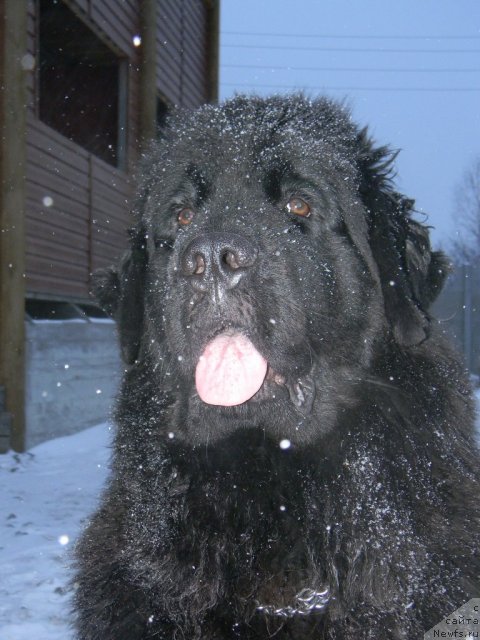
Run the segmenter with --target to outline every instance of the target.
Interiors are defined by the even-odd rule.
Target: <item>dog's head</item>
[[[385,148],[375,148],[364,131],[358,130],[343,109],[326,99],[310,101],[300,96],[285,98],[237,98],[227,103],[173,116],[163,136],[145,161],[130,249],[118,267],[97,274],[94,289],[101,303],[118,322],[123,356],[127,363],[151,367],[151,376],[179,397],[189,410],[184,429],[197,442],[225,435],[238,426],[261,426],[280,438],[307,441],[333,425],[340,404],[351,398],[351,385],[368,371],[378,345],[390,341],[407,348],[423,342],[429,335],[428,307],[440,289],[447,266],[441,255],[430,251],[427,229],[411,218],[413,202],[396,193],[389,182],[391,155]]]

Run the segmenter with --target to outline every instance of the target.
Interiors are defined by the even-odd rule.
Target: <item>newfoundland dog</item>
[[[265,99],[238,97],[221,105],[173,114],[159,141],[144,158],[128,252],[117,266],[96,274],[94,288],[101,305],[116,319],[126,369],[116,409],[117,428],[110,479],[100,505],[77,546],[75,583],[76,637],[80,640],[188,640],[421,639],[424,632],[474,596],[480,597],[479,467],[473,432],[473,401],[463,368],[428,311],[448,272],[445,256],[431,251],[427,228],[412,217],[414,203],[396,191],[392,182],[392,153],[374,145],[366,131],[357,128],[344,108],[327,99],[309,100],[300,95]]]

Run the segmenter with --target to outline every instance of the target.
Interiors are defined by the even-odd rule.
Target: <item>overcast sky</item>
[[[463,174],[476,156],[480,155],[480,0],[298,0],[221,0],[221,63],[220,82],[221,98],[227,98],[238,92],[254,92],[258,94],[281,93],[302,89],[311,95],[326,93],[337,98],[347,98],[355,118],[361,125],[368,124],[377,141],[401,150],[397,163],[399,189],[417,201],[417,207],[429,214],[428,223],[434,226],[433,238],[436,245],[447,246],[460,217],[454,210],[454,191]]]

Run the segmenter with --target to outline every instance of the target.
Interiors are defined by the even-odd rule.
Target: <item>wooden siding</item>
[[[207,87],[207,52],[208,48],[207,37],[208,30],[207,15],[204,2],[197,1],[184,3],[184,19],[182,41],[188,45],[184,46],[183,61],[183,75],[182,104],[187,107],[193,107],[208,100]]]
[[[127,240],[126,230],[132,223],[129,202],[131,194],[130,185],[122,172],[113,170],[110,166],[98,158],[91,156],[90,181],[91,196],[90,261],[90,269],[93,270],[112,263],[117,260],[121,252],[126,248]]]
[[[163,0],[159,4],[157,19],[157,89],[170,103],[190,107],[194,107],[208,101],[207,40],[208,28],[206,3],[202,0]]]
[[[182,10],[183,0],[163,0],[159,5],[157,16],[157,88],[166,99],[173,104],[181,104],[182,100],[181,90],[182,54]]]
[[[136,56],[136,49],[133,43],[133,36],[139,33],[139,2],[132,0],[94,0],[89,3],[89,15],[92,20],[114,43],[126,56],[130,58]]]
[[[130,187],[127,174],[112,167],[68,140],[37,119],[30,117],[28,121],[27,158],[27,289],[30,293],[49,294],[71,298],[83,299],[88,297],[89,275],[92,270],[109,264],[118,258],[126,245],[126,229],[131,224],[129,210]]]
[[[78,300],[88,300],[90,271],[116,261],[126,247],[127,241],[126,229],[132,224],[129,208],[131,189],[130,174],[138,156],[139,134],[139,51],[131,40],[140,30],[140,0],[63,0],[128,66],[127,91],[127,149],[125,171],[115,168],[71,141],[39,120],[37,103],[38,93],[38,77],[35,70],[29,75],[28,88],[26,199],[26,286],[29,295]],[[160,0],[157,12],[157,85],[158,92],[171,103],[194,107],[208,100],[207,89],[207,8],[203,0]],[[28,0],[28,52],[36,59],[38,47],[37,1]]]
[[[60,295],[65,293],[71,297],[85,297],[88,280],[89,192],[88,176],[89,154],[38,120],[29,117],[27,143],[27,291]]]

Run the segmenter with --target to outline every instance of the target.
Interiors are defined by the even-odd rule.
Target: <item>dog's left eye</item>
[[[178,217],[178,222],[183,226],[189,225],[192,221],[195,215],[195,212],[190,208],[184,208],[179,212]]]
[[[303,217],[309,217],[311,214],[311,210],[309,205],[306,201],[299,197],[291,197],[286,206],[288,212]]]

